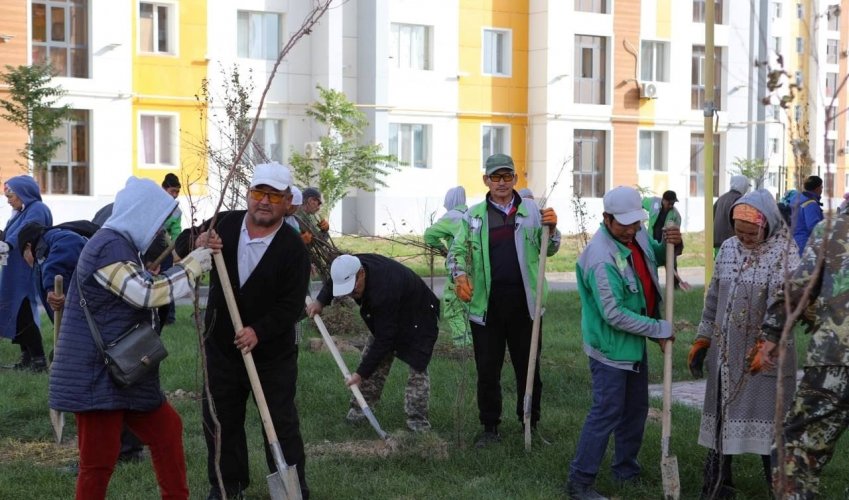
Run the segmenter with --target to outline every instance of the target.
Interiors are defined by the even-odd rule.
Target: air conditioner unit
[[[640,98],[645,99],[653,99],[657,98],[657,87],[655,83],[651,82],[648,82],[640,84]]]
[[[319,142],[308,142],[304,144],[304,156],[309,159],[318,159],[320,155],[320,151],[321,143]]]

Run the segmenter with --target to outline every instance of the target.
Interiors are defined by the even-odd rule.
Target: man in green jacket
[[[657,262],[665,262],[665,245],[648,236],[642,224],[646,219],[639,194],[634,188],[622,186],[612,189],[603,198],[603,223],[580,256],[576,267],[579,294],[581,299],[583,348],[588,357],[592,378],[592,405],[581,432],[575,456],[570,466],[567,490],[570,499],[585,500],[605,499],[592,486],[603,459],[610,435],[614,435],[615,455],[612,465],[614,478],[620,482],[635,481],[640,473],[640,466],[636,460],[641,446],[648,409],[648,369],[645,338],[658,340],[662,350],[672,335],[671,323],[659,318],[661,298],[657,275]],[[681,241],[678,227],[668,227],[665,231],[665,242],[675,244]]]
[[[442,299],[442,307],[443,321],[450,333],[454,344],[459,347],[469,346],[471,341],[468,322],[465,311],[465,307],[456,295],[454,288],[454,283],[450,276],[451,270],[454,266],[453,261],[455,257],[448,253],[448,248],[454,240],[456,234],[466,230],[464,217],[467,210],[465,190],[461,185],[448,190],[445,196],[444,205],[447,211],[442,217],[425,231],[424,236],[425,243],[440,252],[445,258],[445,265],[449,273],[449,278],[444,288]]]
[[[522,423],[525,386],[531,343],[531,333],[536,302],[537,280],[545,277],[537,275],[541,244],[545,246],[547,255],[553,255],[559,249],[560,234],[556,229],[557,216],[552,208],[541,210],[533,200],[522,199],[514,189],[518,179],[512,158],[503,154],[494,154],[487,159],[483,180],[489,189],[486,199],[466,212],[464,229],[454,239],[449,253],[455,257],[451,271],[458,297],[468,304],[477,375],[477,398],[480,422],[485,428],[475,445],[480,448],[501,440],[497,429],[501,420],[502,400],[500,380],[506,347],[509,351],[516,379],[516,415]],[[533,390],[531,423],[534,428],[540,417],[540,395],[542,386],[537,362]],[[542,242],[542,224],[552,228],[548,241]]]

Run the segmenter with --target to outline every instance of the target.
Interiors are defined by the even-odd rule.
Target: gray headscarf
[[[444,201],[444,208],[449,211],[460,205],[466,205],[466,196],[464,188],[462,186],[458,186],[448,190],[445,196]]]
[[[742,194],[746,194],[749,190],[751,186],[750,182],[748,178],[742,175],[735,175],[730,178],[730,189],[738,192]]]

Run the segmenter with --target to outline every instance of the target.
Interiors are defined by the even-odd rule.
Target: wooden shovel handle
[[[663,385],[662,437],[662,456],[665,457],[669,456],[669,443],[671,435],[671,396],[672,374],[672,361],[673,341],[670,340],[665,343],[664,354]],[[674,334],[674,244],[666,244],[666,259],[665,318],[673,329]]]
[[[63,311],[63,309],[54,311],[54,340],[53,338],[54,357],[57,344]],[[54,278],[54,295],[57,297],[64,297],[63,280],[63,275],[57,274]]]
[[[531,420],[533,387],[535,376],[540,331],[543,295],[545,283],[545,269],[547,257],[548,243],[551,228],[547,225],[543,225],[540,246],[539,263],[537,276],[536,299],[527,372],[523,405],[524,409],[523,419],[525,430],[524,438],[526,452],[531,450]]]

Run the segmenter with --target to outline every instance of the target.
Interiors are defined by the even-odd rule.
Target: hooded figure
[[[4,241],[9,246],[8,261],[0,273],[0,337],[12,339],[21,346],[21,358],[15,368],[30,368],[33,359],[37,359],[38,366],[32,368],[43,370],[44,354],[40,331],[38,327],[37,294],[34,284],[33,269],[27,265],[18,249],[17,237],[20,230],[28,223],[35,222],[48,226],[53,224],[50,210],[42,201],[38,184],[31,176],[22,175],[11,178],[5,183],[5,190],[8,201],[14,210],[4,230]]]
[[[455,257],[447,252],[457,234],[466,233],[462,229],[465,224],[464,217],[467,210],[465,190],[461,185],[447,190],[443,205],[448,212],[425,231],[424,236],[425,243],[438,251],[446,258],[445,263],[449,278],[451,275],[452,263],[456,262]],[[465,309],[455,293],[453,280],[446,283],[442,301],[442,307],[443,319],[451,335],[455,345],[462,346],[470,345],[470,336],[468,330],[468,320],[465,313]]]
[[[734,235],[733,227],[730,223],[730,212],[733,205],[742,196],[747,193],[750,187],[750,182],[747,177],[740,175],[733,175],[729,181],[730,188],[728,192],[720,196],[714,204],[714,220],[715,222],[713,239],[713,244],[715,251],[719,249],[723,242]]]
[[[709,448],[705,470],[703,496],[718,492],[718,498],[733,490],[731,456],[746,453],[761,454],[767,485],[770,479],[770,451],[773,440],[776,382],[774,373],[748,374],[747,354],[760,342],[760,329],[767,309],[776,299],[777,292],[782,289],[785,277],[799,265],[798,251],[771,193],[762,188],[741,197],[732,207],[731,218],[735,235],[723,243],[716,258],[714,274],[710,283],[699,328],[688,359],[691,372],[695,377],[702,377],[702,362],[707,361],[707,382],[698,444]],[[785,361],[784,402],[786,411],[795,391],[795,349],[788,349]]]

